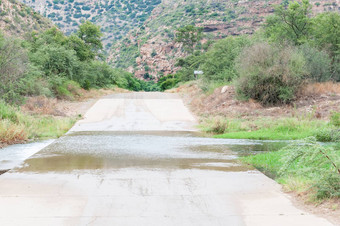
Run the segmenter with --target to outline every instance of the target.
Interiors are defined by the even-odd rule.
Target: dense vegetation
[[[103,61],[101,59],[102,44],[100,39],[102,35],[100,31],[99,27],[87,21],[80,26],[77,32],[67,37],[62,32],[55,28],[50,29],[40,34],[34,33],[29,39],[24,41],[0,36],[0,78],[1,82],[0,87],[0,91],[1,99],[9,103],[21,103],[25,96],[39,95],[59,97],[60,98],[72,98],[80,87],[85,89],[116,86],[133,90],[152,89],[152,84],[137,80],[129,73],[113,68]]]
[[[119,69],[114,69],[102,60],[102,44],[101,40],[102,34],[99,27],[87,21],[80,25],[79,30],[70,36],[66,36],[56,28],[52,28],[40,33],[33,32],[26,40],[17,39],[0,34],[0,145],[20,142],[30,139],[42,137],[54,137],[62,135],[74,124],[75,118],[64,117],[56,118],[52,116],[34,115],[22,112],[17,106],[25,102],[26,96],[38,96],[53,97],[71,100],[81,95],[81,89],[104,88],[119,87],[136,91],[143,90],[158,90],[158,86],[151,82],[140,81],[130,73]]]
[[[307,82],[314,81],[318,82],[327,81],[340,81],[340,53],[339,49],[340,43],[339,34],[340,22],[340,15],[335,12],[322,13],[311,18],[311,6],[307,0],[300,2],[292,2],[285,6],[281,5],[277,7],[274,14],[267,19],[262,29],[252,36],[246,36],[230,37],[217,41],[206,51],[201,47],[186,58],[178,59],[177,65],[182,67],[175,76],[169,76],[168,78],[176,77],[177,82],[194,80],[193,70],[201,70],[205,73],[200,77],[204,82],[203,89],[208,90],[216,84],[235,83],[239,98],[244,99],[252,98],[266,105],[272,105],[288,103],[295,99],[300,87]],[[165,83],[174,84],[173,82],[161,81]],[[200,47],[197,43],[196,47]]]
[[[58,118],[52,116],[42,115],[33,115],[23,112],[17,107],[9,105],[0,100],[0,148],[3,146],[8,144],[21,143],[29,139],[45,138],[58,137],[66,133],[75,122],[77,118],[58,117]]]
[[[205,91],[211,91],[219,86],[230,84],[235,86],[237,98],[244,100],[253,99],[265,106],[275,106],[292,103],[300,95],[299,91],[308,83],[329,81],[340,82],[340,32],[340,14],[335,12],[326,12],[311,17],[311,6],[307,0],[300,2],[291,2],[277,6],[273,15],[269,16],[261,29],[251,36],[245,35],[228,37],[217,41],[205,50],[197,43],[189,56],[177,60],[177,66],[182,67],[176,74],[165,77],[160,80],[161,89],[168,89],[179,83],[197,79],[201,80],[201,88]],[[230,117],[216,116],[204,117],[201,126],[203,130],[215,133],[217,138],[256,139],[293,140],[302,139],[277,152],[270,152],[244,157],[243,161],[250,164],[272,176],[290,190],[305,193],[313,200],[335,199],[340,198],[340,112],[332,112],[329,122],[304,115],[293,117],[286,116],[276,119],[269,117]],[[205,73],[197,78],[193,74],[193,70],[201,70]],[[322,145],[316,141],[329,142],[335,142],[332,144]]]

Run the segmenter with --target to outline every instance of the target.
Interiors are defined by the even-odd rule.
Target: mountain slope
[[[288,0],[232,0],[116,0],[21,0],[37,11],[49,18],[65,32],[72,33],[82,21],[89,20],[101,26],[104,34],[103,41],[106,51],[110,53],[108,60],[113,66],[126,69],[134,73],[137,77],[145,79],[152,79],[175,72],[178,69],[174,66],[177,58],[185,55],[180,45],[173,42],[175,32],[179,27],[191,24],[203,27],[205,36],[202,45],[208,40],[218,39],[231,35],[252,34],[260,27],[266,17],[272,13],[274,6],[282,3],[287,4]],[[340,11],[339,0],[310,0],[314,13],[329,11]]]
[[[206,40],[211,39],[219,39],[230,35],[251,34],[260,27],[267,16],[273,13],[274,7],[282,2],[278,0],[268,0],[244,1],[234,0],[214,1],[192,0],[163,0],[161,4],[157,6],[143,26],[134,30],[124,39],[113,47],[109,59],[113,65],[120,67],[127,68],[139,78],[153,78],[175,72],[177,69],[174,65],[177,58],[185,55],[179,44],[173,42],[175,30],[182,26],[193,24],[197,26],[203,27]],[[313,7],[313,12],[318,13],[326,11],[340,11],[339,3],[329,0],[309,0]]]
[[[108,49],[115,41],[125,37],[128,32],[133,29],[142,25],[144,21],[148,18],[155,6],[156,6],[162,1],[158,0],[98,0],[100,1],[92,0],[22,0],[22,2],[30,6],[38,12],[49,18],[65,32],[68,34],[76,30],[80,23],[85,20],[89,20],[101,26],[104,35],[103,42]]]
[[[0,0],[0,29],[5,33],[9,35],[18,36],[22,36],[27,33],[34,31],[39,32],[48,28],[52,27],[53,25],[50,21],[34,11],[29,7],[25,5],[14,0]]]

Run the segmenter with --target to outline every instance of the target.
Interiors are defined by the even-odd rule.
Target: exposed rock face
[[[262,0],[252,1],[248,0],[238,1],[217,1],[171,0],[164,1],[154,9],[150,17],[143,25],[143,29],[137,28],[135,31],[131,32],[127,42],[126,39],[123,43],[130,43],[127,46],[139,46],[135,48],[136,53],[134,58],[131,61],[133,71],[138,78],[156,79],[160,76],[175,73],[178,69],[175,65],[176,59],[186,55],[179,44],[174,42],[175,31],[178,27],[193,23],[194,22],[196,26],[203,27],[204,34],[210,39],[220,39],[231,35],[252,34],[262,25],[266,17],[274,12],[274,5],[280,4],[282,0]],[[318,13],[326,11],[340,11],[339,1],[325,0],[320,1],[314,0],[309,0],[313,7],[313,12]],[[117,43],[110,55],[109,59],[115,66],[120,60],[120,52],[116,50],[121,49],[122,43]],[[210,9],[206,13],[204,9]],[[194,11],[194,14],[189,14]],[[201,42],[206,42],[206,39]],[[202,11],[204,13],[198,14]]]

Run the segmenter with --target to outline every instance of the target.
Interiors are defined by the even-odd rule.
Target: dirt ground
[[[100,97],[108,95],[115,93],[125,93],[130,91],[118,88],[114,89],[116,90],[108,89],[92,90],[88,91],[82,90],[81,95],[77,97],[73,100],[69,100],[53,98],[48,98],[43,96],[33,97],[28,97],[26,103],[21,107],[24,112],[30,112],[28,113],[38,114],[66,117],[83,116],[86,112]]]
[[[318,203],[314,204],[307,200],[303,194],[299,194],[292,192],[288,192],[288,193],[292,198],[293,204],[298,207],[303,209],[311,213],[316,215],[327,219],[335,225],[340,225],[340,200],[325,201],[321,203]]]
[[[252,118],[255,117],[286,117],[297,116],[313,117],[321,119],[327,119],[332,111],[340,111],[340,83],[323,83],[311,84],[305,87],[300,93],[298,98],[292,103],[288,105],[265,107],[253,100],[245,101],[237,100],[235,90],[233,86],[227,86],[218,88],[211,94],[204,94],[197,83],[190,83],[168,91],[181,94],[186,103],[190,106],[191,110],[198,116],[209,116],[220,115],[230,117]]]

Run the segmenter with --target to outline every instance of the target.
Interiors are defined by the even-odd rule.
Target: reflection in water
[[[83,132],[79,133],[74,133],[61,138],[40,152],[24,162],[25,163],[15,171],[47,172],[51,171],[68,172],[75,170],[119,169],[124,168],[165,169],[202,169],[226,171],[241,171],[250,170],[245,166],[240,164],[235,161],[238,155],[242,155],[251,154],[258,151],[276,150],[285,143],[244,140],[214,139],[202,137],[199,133],[181,132],[148,132],[142,133],[120,132],[86,133]]]

